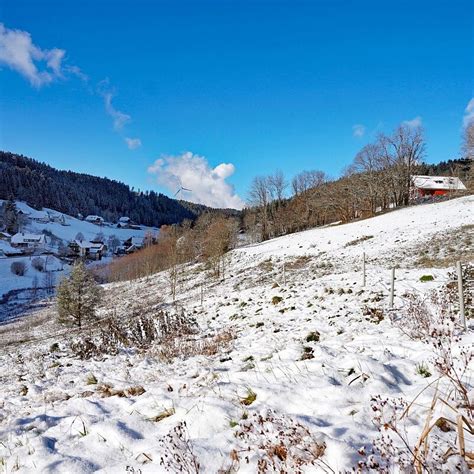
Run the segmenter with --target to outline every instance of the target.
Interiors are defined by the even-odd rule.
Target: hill
[[[153,191],[137,192],[131,189],[125,184],[113,180],[70,171],[63,171],[18,154],[0,151],[0,199],[14,199],[25,202],[30,206],[36,209],[49,208],[72,216],[83,215],[99,215],[108,221],[115,222],[122,216],[127,216],[136,223],[156,227],[181,222],[185,219],[194,219],[203,212],[214,211],[205,206],[173,199]],[[219,210],[227,214],[236,214],[237,211],[227,210]]]
[[[353,467],[361,472],[412,472],[413,452],[427,422],[433,427],[427,439],[427,449],[417,455],[426,471],[469,472],[467,462],[460,456],[456,420],[473,419],[462,393],[472,394],[474,375],[470,355],[474,338],[471,318],[464,333],[451,303],[454,262],[473,263],[473,195],[452,200],[406,208],[353,223],[321,227],[234,250],[229,254],[226,281],[214,281],[204,263],[181,267],[177,302],[171,301],[168,271],[141,280],[105,285],[105,301],[98,316],[119,319],[121,329],[129,325],[131,346],[117,344],[105,336],[116,330],[107,318],[102,332],[89,330],[83,335],[57,325],[54,307],[48,307],[19,322],[0,328],[0,360],[2,412],[0,458],[21,472],[78,472],[107,471],[176,472],[185,465],[188,472],[350,472]],[[390,272],[396,266],[394,308],[389,308]],[[84,349],[104,340],[111,344],[90,358]],[[150,334],[150,321],[162,331],[147,346],[144,334]],[[367,258],[367,282],[362,286],[361,263],[363,251]],[[465,451],[473,452],[474,440],[465,429]]]

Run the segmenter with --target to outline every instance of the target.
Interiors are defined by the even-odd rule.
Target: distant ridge
[[[93,214],[102,216],[106,221],[116,222],[121,216],[127,216],[134,222],[145,225],[157,227],[181,222],[186,219],[194,220],[203,212],[216,212],[233,215],[239,214],[234,210],[215,210],[202,205],[176,200],[154,191],[138,192],[134,191],[126,184],[113,180],[76,172],[58,170],[46,164],[27,157],[9,152],[0,151],[0,199],[12,198],[23,201],[35,209],[50,208],[72,216]]]

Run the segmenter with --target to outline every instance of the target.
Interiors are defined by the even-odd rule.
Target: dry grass
[[[184,359],[200,355],[208,357],[212,357],[230,349],[231,344],[237,335],[231,330],[224,330],[213,335],[205,337],[190,337],[186,339],[179,337],[175,334],[170,334],[167,338],[163,339],[156,349],[157,355],[165,361],[170,362],[177,358]]]

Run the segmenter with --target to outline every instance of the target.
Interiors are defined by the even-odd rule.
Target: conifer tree
[[[101,287],[97,285],[92,276],[87,270],[83,262],[75,264],[69,277],[62,280],[58,287],[57,294],[57,301],[59,320],[64,323],[72,323],[81,328],[85,322],[92,320],[95,316],[97,307],[101,299]]]

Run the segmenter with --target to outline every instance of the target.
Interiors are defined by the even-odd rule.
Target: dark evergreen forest
[[[150,226],[158,226],[182,222],[186,219],[194,220],[202,213],[214,210],[201,205],[173,199],[155,191],[136,192],[124,183],[113,180],[70,171],[58,170],[48,165],[18,154],[0,151],[0,199],[12,199],[24,201],[36,210],[46,207],[74,216],[95,214],[103,217],[106,221],[115,222],[122,216],[128,216],[133,222]],[[235,215],[238,211],[220,210],[219,212]]]

